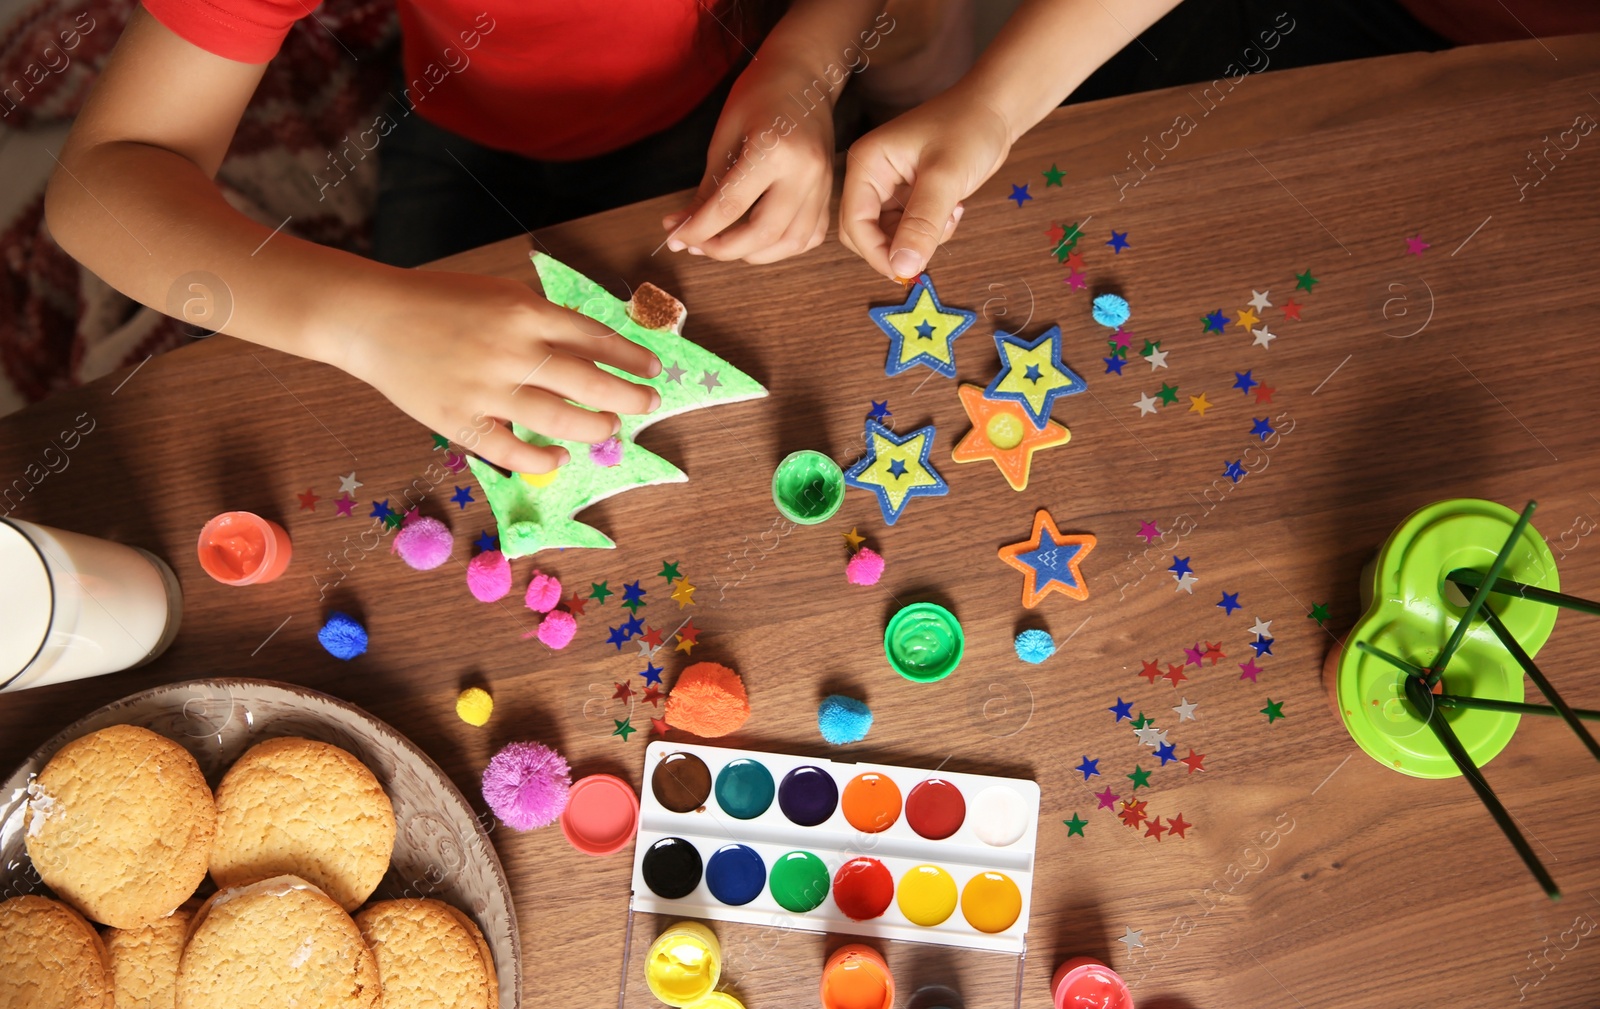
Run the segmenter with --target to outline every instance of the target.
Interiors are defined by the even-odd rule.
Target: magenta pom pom
[[[467,568],[467,584],[473,596],[481,602],[493,602],[505,597],[510,591],[512,583],[511,565],[508,560],[500,550],[486,550],[473,557]]]
[[[547,613],[560,603],[562,588],[558,579],[536,570],[525,594],[525,605],[531,610],[541,613]]]
[[[553,649],[559,650],[564,648],[572,641],[577,629],[577,623],[573,615],[564,610],[554,610],[546,615],[538,628],[537,635],[540,641]]]
[[[511,742],[495,755],[484,770],[482,781],[483,798],[495,815],[512,828],[520,831],[548,826],[559,818],[567,805],[571,781],[569,763],[556,751],[540,743],[528,742]]]
[[[847,580],[852,584],[866,586],[874,585],[881,579],[885,566],[885,560],[869,547],[861,547],[846,565]]]
[[[614,467],[621,462],[623,451],[623,445],[618,437],[613,436],[604,441],[590,446],[589,454],[592,462],[604,468]]]
[[[430,570],[441,565],[449,558],[453,544],[453,538],[449,528],[440,521],[431,517],[421,516],[403,525],[395,535],[392,548],[408,565],[417,570]]]

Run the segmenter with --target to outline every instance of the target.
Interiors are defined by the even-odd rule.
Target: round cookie
[[[110,965],[115,1009],[175,1009],[178,968],[198,902],[191,900],[168,917],[131,929],[108,929],[104,937]]]
[[[371,771],[350,753],[333,745],[301,738],[290,737],[266,741],[246,751],[225,775],[217,791],[217,839],[211,854],[210,871],[219,887],[230,887],[281,874],[296,874],[320,888],[348,911],[354,911],[370,896],[388,869],[397,829],[391,803]]]
[[[106,950],[94,928],[69,906],[40,896],[28,895],[0,902],[0,1009],[112,1009],[113,999]]]
[[[374,903],[354,918],[376,958],[383,989],[383,1009],[496,1009],[499,998],[493,957],[479,929],[465,914],[446,904],[432,899],[401,899]]]
[[[312,884],[293,876],[281,876],[216,893],[197,911],[178,972],[176,1009],[349,1009],[376,1009],[383,1004],[377,963],[355,923],[339,905]]]
[[[116,725],[85,735],[57,751],[30,787],[25,847],[42,881],[62,899],[90,919],[119,928],[130,928],[165,917],[191,896],[206,874],[216,829],[216,812],[211,792],[194,757],[178,743],[140,726]]]

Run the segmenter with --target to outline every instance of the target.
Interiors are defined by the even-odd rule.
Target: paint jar
[[[1056,1009],[1133,1009],[1133,1001],[1124,981],[1116,972],[1096,959],[1080,956],[1068,960],[1059,966],[1051,982],[1053,1003]]]
[[[561,829],[568,842],[577,850],[590,856],[605,856],[619,851],[633,839],[639,820],[639,799],[629,784],[616,776],[607,774],[595,774],[581,778],[572,784],[566,806],[560,818]]]
[[[848,944],[838,949],[826,962],[821,981],[820,996],[823,1009],[891,1009],[895,991],[894,980],[884,959],[874,948],[861,944]]]
[[[889,664],[897,673],[914,682],[935,682],[949,676],[959,664],[964,652],[964,633],[959,622],[949,610],[934,603],[920,602],[905,606],[891,618],[885,630],[884,645]]]
[[[292,552],[291,540],[280,525],[249,512],[235,511],[222,513],[206,523],[200,534],[197,549],[200,565],[213,579],[224,584],[239,586],[269,582],[279,577],[289,564]]]
[[[789,455],[782,460],[774,472],[772,490],[774,501],[780,512],[789,521],[805,525],[821,523],[834,516],[842,505],[845,487],[843,471],[830,457],[812,450],[802,450]]]
[[[715,934],[702,923],[685,921],[670,926],[653,942],[647,954],[645,968],[648,987],[661,1002],[674,1007],[688,1007],[712,995],[721,975],[721,949]]]
[[[152,661],[171,644],[182,618],[182,595],[177,579],[166,562],[139,548],[18,520],[0,519],[0,664],[0,692],[54,684],[129,669]]]

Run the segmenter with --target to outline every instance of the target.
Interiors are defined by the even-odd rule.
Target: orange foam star
[[[1097,539],[1091,534],[1063,535],[1046,510],[1041,509],[1036,513],[1030,540],[1001,547],[997,556],[1007,564],[1024,573],[1023,606],[1031,609],[1052,592],[1059,592],[1077,600],[1088,598],[1088,590],[1081,569],[1082,562],[1095,547]],[[1074,546],[1078,548],[1070,557],[1064,558],[1071,584],[1054,577],[1047,577],[1042,589],[1038,587],[1039,567],[1025,559],[1023,555],[1041,551],[1047,554],[1062,546]]]
[[[1050,419],[1043,429],[1036,428],[1019,403],[986,398],[982,386],[963,384],[959,390],[960,398],[973,427],[953,449],[952,458],[958,464],[990,459],[995,463],[1013,489],[1020,492],[1027,487],[1033,453],[1042,449],[1067,443],[1071,437],[1068,428]]]

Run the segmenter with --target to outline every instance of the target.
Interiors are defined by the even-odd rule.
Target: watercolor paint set
[[[917,769],[656,740],[648,746],[633,875],[633,911],[939,944],[1017,954],[1025,953],[1040,800],[1038,784],[1030,780]]]

